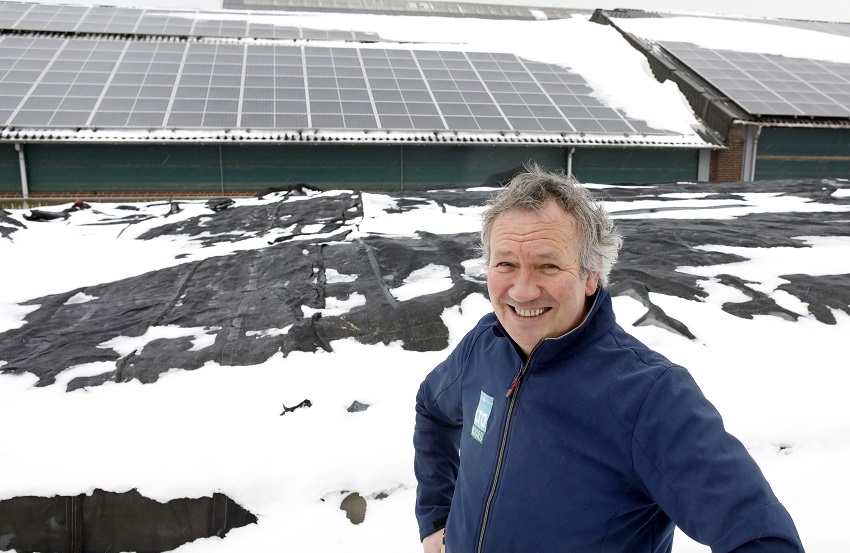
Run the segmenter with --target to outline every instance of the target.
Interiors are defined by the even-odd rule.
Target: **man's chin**
[[[543,336],[540,332],[536,332],[525,325],[510,322],[506,325],[503,321],[503,326],[511,338],[524,349],[529,350],[531,349],[539,343]]]

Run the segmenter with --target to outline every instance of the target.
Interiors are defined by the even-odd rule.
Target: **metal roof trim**
[[[737,119],[732,122],[736,124],[764,127],[785,127],[808,128],[840,128],[845,129],[850,128],[850,119],[830,118],[816,119],[770,116],[772,117],[754,117],[750,119]]]
[[[44,129],[8,127],[0,130],[0,142],[58,142],[75,143],[98,142],[129,143],[222,143],[245,142],[288,143],[393,144],[463,144],[562,145],[667,147],[709,149],[718,149],[720,145],[705,141],[696,136],[631,134],[625,135],[566,133],[542,133],[538,134],[509,132],[495,133],[442,131],[438,132],[372,131],[353,132],[349,131],[305,130],[268,131],[219,129],[199,131],[177,130],[122,131],[115,129]]]

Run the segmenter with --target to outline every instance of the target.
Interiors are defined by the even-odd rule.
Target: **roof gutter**
[[[492,145],[540,145],[590,147],[631,147],[709,149],[723,148],[720,144],[712,143],[702,136],[625,134],[617,135],[573,133],[532,134],[508,133],[483,133],[479,134],[447,132],[439,133],[362,132],[308,131],[265,132],[214,130],[203,133],[185,133],[168,131],[145,133],[98,130],[75,131],[70,129],[0,128],[0,142],[54,143],[75,144],[96,142],[118,144],[171,144],[178,143],[201,144],[254,143],[280,144],[328,143],[343,144]]]
[[[746,120],[736,119],[732,123],[746,126],[765,127],[781,127],[786,128],[790,127],[801,128],[817,128],[846,129],[850,128],[850,120],[838,122],[831,122],[809,121],[800,122],[795,120]]]

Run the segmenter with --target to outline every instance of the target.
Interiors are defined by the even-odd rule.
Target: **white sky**
[[[63,372],[55,385],[35,389],[35,377],[0,375],[0,410],[4,443],[16,445],[0,453],[0,499],[24,495],[73,495],[99,489],[120,492],[134,488],[157,501],[224,493],[259,517],[259,524],[231,531],[224,540],[212,538],[181,546],[176,553],[212,553],[242,551],[341,551],[379,553],[420,553],[413,513],[414,485],[411,438],[415,392],[422,378],[448,352],[408,353],[399,344],[366,346],[347,340],[332,343],[334,352],[294,353],[286,358],[276,355],[258,366],[226,367],[211,363],[195,371],[170,370],[156,384],[109,384],[67,393],[64,387],[73,378],[115,370],[112,362],[85,364]],[[850,382],[845,360],[850,316],[836,310],[837,325],[817,323],[801,300],[776,290],[788,272],[826,275],[850,273],[850,238],[805,238],[800,248],[734,248],[705,245],[705,249],[733,253],[745,259],[736,263],[679,270],[705,276],[706,300],[700,303],[652,293],[652,300],[671,316],[684,322],[697,337],[692,341],[656,327],[632,326],[647,310],[633,298],[614,298],[619,323],[646,343],[687,367],[724,416],[728,428],[746,445],[793,516],[809,551],[850,551],[843,498],[850,496],[850,407],[845,399]],[[0,241],[4,285],[0,289],[0,331],[20,326],[27,311],[19,302],[234,251],[270,247],[268,236],[205,248],[188,237],[136,240],[148,228],[211,212],[200,201],[182,203],[182,213],[166,218],[167,205],[136,204],[155,218],[124,229],[91,223],[126,213],[109,204],[94,204],[95,209],[74,213],[68,221],[37,223],[23,221],[24,210],[12,210],[13,216],[30,227]],[[633,210],[652,203],[612,202],[607,205],[614,217],[730,218],[751,213],[850,211],[850,206],[812,202],[808,198],[752,193],[722,203],[696,195],[671,195],[664,204],[668,211],[635,215]],[[405,236],[419,230],[448,233],[477,230],[481,208],[446,209],[434,203],[423,204],[403,217],[385,212],[397,199],[379,194],[364,194],[364,219],[351,221],[351,241],[372,233]],[[743,320],[721,310],[723,303],[747,301],[748,297],[710,277],[721,274],[735,274],[801,317],[796,323],[768,315]],[[162,326],[143,336],[111,340],[101,346],[123,352],[147,346],[150,341],[191,336],[194,350],[210,346],[215,329]],[[448,268],[426,264],[392,292],[400,302],[445,289]],[[473,295],[443,314],[452,346],[490,308],[483,296]],[[368,500],[366,523],[350,525],[339,506],[344,491],[357,491]],[[65,428],[87,428],[86,454],[64,458],[58,471],[53,451],[76,449],[80,436]],[[679,534],[674,553],[706,553],[710,550]],[[329,313],[340,314],[366,300],[328,298]],[[314,406],[281,416],[281,404],[294,405],[309,398]],[[327,273],[337,282],[357,278],[330,266]],[[366,412],[348,413],[346,409],[355,400],[372,405]],[[260,205],[276,200],[270,195],[266,200],[238,199],[236,205]],[[81,303],[96,299],[84,290],[72,300]],[[269,328],[266,335],[285,335],[289,328]],[[379,502],[373,496],[386,490],[390,497]],[[467,273],[476,273],[474,260],[468,261]]]

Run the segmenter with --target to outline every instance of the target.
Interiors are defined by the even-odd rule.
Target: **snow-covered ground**
[[[333,352],[277,354],[257,365],[232,367],[212,363],[194,371],[170,370],[153,384],[111,383],[65,392],[70,378],[112,370],[110,363],[81,365],[61,373],[55,384],[36,388],[36,376],[0,374],[0,416],[3,446],[0,454],[0,500],[24,495],[45,496],[89,494],[96,488],[120,493],[136,487],[142,495],[161,501],[223,493],[259,517],[258,523],[232,530],[225,538],[201,539],[178,548],[179,553],[215,553],[221,551],[361,551],[395,553],[420,551],[413,511],[415,481],[412,470],[413,401],[419,382],[449,351],[411,352],[398,343],[367,346],[347,339],[332,343]],[[613,300],[620,325],[690,370],[709,398],[719,407],[729,429],[748,447],[795,520],[809,552],[848,552],[845,499],[850,495],[850,366],[847,354],[850,314],[833,308],[836,325],[818,323],[802,300],[777,289],[787,274],[850,275],[850,238],[845,236],[803,238],[806,247],[734,248],[707,243],[700,247],[740,255],[743,261],[707,267],[678,267],[678,272],[706,276],[704,302],[652,293],[652,301],[672,317],[684,322],[697,339],[691,340],[658,327],[633,325],[647,310],[638,300],[620,295]],[[55,222],[25,222],[26,210],[10,210],[11,217],[28,226],[0,239],[3,266],[0,290],[0,332],[26,325],[25,301],[234,251],[270,247],[268,236],[207,247],[188,236],[138,240],[139,234],[158,225],[211,214],[202,202],[186,202],[182,213],[167,218],[168,205],[138,204],[141,213],[156,217],[132,226],[90,225],[117,215],[117,205],[102,204]],[[663,211],[637,212],[636,207],[653,207],[653,202],[612,202],[607,206],[616,218],[726,219],[751,213],[848,212],[846,187],[833,193],[833,203],[755,193],[722,202],[696,194],[666,195]],[[403,236],[418,230],[447,233],[477,230],[480,207],[457,211],[426,202],[404,216],[384,211],[394,201],[380,194],[364,194],[364,218],[351,221],[350,241],[374,233]],[[712,276],[736,275],[801,317],[795,321],[768,315],[740,318],[721,310],[722,304],[750,299]],[[442,314],[453,345],[490,307],[484,296],[475,293]],[[393,293],[400,302],[446,289],[447,270],[433,264],[415,272]],[[357,490],[368,502],[365,522],[353,526],[339,506],[344,493]],[[205,329],[159,328],[157,337],[193,336],[196,350],[211,346]],[[680,533],[673,548],[678,553],[709,551]],[[281,404],[293,406],[308,398],[313,407],[281,415]],[[80,431],[85,430],[85,453],[56,458],[55,451],[80,451]],[[117,349],[145,347],[143,341],[102,344]],[[351,413],[345,409],[355,401],[371,405],[367,411]],[[358,304],[356,299],[331,305],[339,312]],[[275,200],[239,199],[236,205],[257,205]],[[350,278],[328,267],[328,281]],[[92,301],[80,293],[69,302]]]

